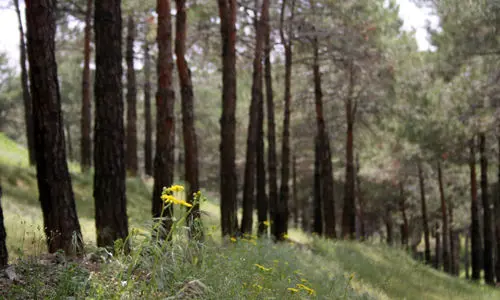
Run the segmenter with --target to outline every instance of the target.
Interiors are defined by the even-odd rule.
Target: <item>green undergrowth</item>
[[[93,174],[81,175],[76,164],[69,164],[78,212],[86,246],[85,258],[74,261],[44,263],[45,243],[42,228],[42,216],[37,197],[35,169],[27,164],[27,151],[0,133],[0,181],[4,191],[3,206],[11,261],[21,279],[17,283],[5,285],[0,278],[0,298],[13,299],[163,299],[175,295],[190,281],[197,280],[206,287],[203,298],[210,299],[500,299],[500,293],[489,287],[473,284],[436,271],[415,261],[404,251],[384,246],[341,241],[329,241],[311,237],[298,230],[290,229],[290,241],[275,244],[267,240],[253,237],[221,242],[219,226],[219,208],[211,193],[203,193],[210,200],[202,203],[205,239],[203,243],[190,242],[181,223],[172,243],[157,243],[151,240],[150,225],[151,180],[142,178],[127,179],[128,210],[132,251],[127,255],[118,253],[110,258],[103,249],[96,249],[92,190]],[[177,207],[177,217],[182,216],[185,210]],[[98,263],[93,262],[89,257],[98,257]]]

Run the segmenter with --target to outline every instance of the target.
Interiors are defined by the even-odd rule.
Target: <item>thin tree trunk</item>
[[[454,222],[453,217],[453,209],[451,201],[449,201],[448,204],[449,227],[449,233],[450,255],[450,274],[458,276],[459,260],[458,256],[458,252],[459,242],[457,245],[457,234],[456,230],[453,229]]]
[[[222,91],[221,143],[220,146],[220,170],[221,226],[222,236],[234,235],[237,230],[236,199],[237,180],[236,176],[235,155],[235,136],[236,122],[235,118],[236,104],[236,24],[237,3],[236,0],[218,0],[220,23],[220,29],[222,40],[222,62],[223,66],[222,79],[223,84]]]
[[[314,60],[313,67],[314,92],[315,96],[315,106],[316,116],[319,147],[321,179],[321,199],[323,214],[325,236],[329,238],[336,238],[336,219],[335,208],[333,170],[330,147],[329,138],[324,118],[323,105],[323,97],[320,67],[319,62],[319,47],[317,38],[315,37],[313,41]]]
[[[364,201],[363,194],[361,188],[361,179],[359,175],[360,169],[359,155],[356,155],[356,181],[357,197],[359,209],[359,215],[358,220],[360,228],[360,239],[365,241],[367,237],[366,232],[365,224],[364,211]]]
[[[403,222],[401,229],[402,229],[401,234],[401,242],[404,249],[408,249],[409,232],[407,214],[406,216],[405,197],[403,184],[404,183],[400,181],[399,185],[400,189],[400,205],[401,215]]]
[[[135,23],[132,15],[128,15],[127,34],[126,56],[127,72],[127,133],[126,156],[127,169],[132,176],[136,176],[138,171],[137,142],[137,112],[136,108],[137,98],[136,79],[134,65],[134,44],[136,33]]]
[[[157,7],[158,21],[157,34],[158,54],[157,69],[158,89],[156,95],[157,124],[156,133],[156,148],[154,164],[154,181],[152,205],[152,209],[153,219],[161,218],[161,225],[155,233],[159,239],[165,239],[170,231],[172,224],[172,216],[173,210],[171,206],[164,210],[164,205],[161,195],[164,187],[170,187],[173,183],[175,159],[174,153],[175,143],[175,125],[174,112],[175,96],[173,87],[172,76],[174,65],[173,61],[172,42],[172,34],[171,9],[170,0],[157,0]]]
[[[451,260],[449,242],[449,230],[448,221],[447,204],[444,192],[441,164],[439,160],[437,164],[438,172],[438,178],[439,190],[441,206],[442,228],[442,242],[443,264],[443,268],[446,273],[451,273]]]
[[[265,156],[264,133],[264,101],[262,91],[259,100],[258,107],[259,113],[258,122],[258,126],[257,155],[257,200],[258,222],[258,232],[259,236],[267,235],[267,227],[264,222],[268,221],[268,206],[269,208],[268,200],[266,192],[266,179]],[[269,0],[264,0],[264,2],[269,2]],[[262,75],[261,78],[262,81]]]
[[[96,66],[96,72],[94,84],[95,112],[94,141],[94,164],[95,168],[94,181],[94,191],[97,238],[97,246],[114,248],[114,241],[121,239],[125,240],[128,235],[128,226],[126,188],[125,141],[125,133],[123,116],[124,110],[122,87],[122,33],[121,0],[102,0],[95,2],[94,25],[96,56],[95,60]],[[125,251],[129,250],[128,242],[125,246]]]
[[[293,219],[295,228],[299,228],[299,208],[298,197],[297,192],[298,194],[297,185],[297,178],[296,169],[297,159],[295,153],[294,153],[292,157],[292,193],[293,213]]]
[[[481,171],[481,193],[484,215],[484,256],[483,264],[485,280],[487,284],[493,285],[495,281],[493,252],[495,245],[495,238],[493,228],[493,216],[492,207],[488,193],[488,179],[487,175],[488,163],[486,155],[486,138],[485,133],[479,133],[479,147]]]
[[[144,109],[145,131],[145,142],[144,146],[145,158],[145,173],[150,176],[154,175],[153,174],[153,161],[152,156],[153,152],[152,143],[152,126],[151,103],[151,69],[150,46],[149,42],[146,37],[144,45]]]
[[[386,242],[388,245],[392,245],[393,243],[393,226],[392,213],[391,208],[389,204],[386,204],[385,218],[386,230]]]
[[[61,102],[55,56],[55,36],[56,30],[55,7],[54,1],[42,1],[26,2],[27,44],[30,71],[31,92],[33,103],[33,113],[37,177],[39,196],[43,214],[45,234],[47,238],[48,252],[53,253],[60,249],[70,255],[75,254],[80,254],[83,249],[83,242],[74,199],[71,178],[67,166]]]
[[[269,189],[269,214],[271,218],[274,218],[277,208],[278,191],[277,182],[277,169],[276,146],[276,139],[275,118],[273,94],[272,81],[272,67],[270,58],[272,47],[270,39],[269,8],[262,15],[262,23],[265,29],[265,35],[264,39],[265,45],[264,50],[265,54],[264,61],[264,77],[266,89],[267,128],[268,154],[268,171],[269,177],[268,181]],[[274,222],[271,222],[271,233],[275,233],[275,226]]]
[[[442,254],[441,245],[441,238],[440,240],[441,235],[439,231],[439,224],[436,224],[435,231],[435,253],[434,268],[438,270],[440,270],[441,266],[441,258]]]
[[[6,245],[6,240],[7,236],[4,224],[4,217],[2,208],[2,204],[1,200],[2,196],[2,188],[0,185],[0,270],[7,266],[8,262],[8,253]]]
[[[177,67],[179,76],[180,90],[182,105],[181,104],[182,113],[184,152],[185,159],[184,160],[185,180],[188,186],[186,193],[189,202],[193,204],[194,198],[193,194],[200,190],[197,137],[195,128],[194,99],[193,87],[191,77],[191,72],[185,58],[186,52],[187,18],[186,9],[186,0],[176,0],[176,7],[177,11],[176,20],[176,31],[175,48]],[[202,240],[203,236],[203,232],[201,224],[201,220],[199,203],[194,203],[193,207],[190,211],[190,215],[188,219],[190,228],[191,237]]]
[[[469,160],[470,176],[471,198],[471,230],[470,234],[471,244],[471,262],[472,268],[471,279],[476,281],[480,280],[482,253],[481,230],[479,212],[479,205],[477,195],[477,180],[476,169],[475,138],[473,137],[469,142],[469,149],[470,153]]]
[[[424,236],[425,250],[424,255],[426,264],[431,264],[431,260],[430,239],[430,234],[428,220],[426,200],[425,193],[425,186],[423,173],[421,159],[418,162],[418,169],[419,181],[421,200],[421,209],[423,226]]]
[[[288,230],[288,221],[289,213],[288,209],[289,195],[290,159],[290,133],[291,103],[291,84],[292,62],[292,45],[291,30],[287,30],[288,37],[285,37],[284,18],[285,10],[288,5],[288,0],[283,0],[281,9],[280,24],[280,34],[282,43],[284,47],[285,57],[285,71],[284,94],[284,116],[283,123],[281,175],[281,183],[279,196],[274,218],[275,228],[274,236],[276,240],[283,240]],[[293,21],[295,0],[293,0],[290,9],[291,16],[288,21]]]
[[[90,86],[91,82],[90,73],[90,61],[91,49],[90,45],[91,41],[92,21],[92,12],[94,0],[87,0],[87,5],[85,17],[84,42],[84,56],[82,80],[82,96],[81,119],[81,135],[80,146],[81,154],[80,163],[82,172],[85,173],[90,169],[92,161],[91,128],[91,111]]]
[[[24,113],[25,122],[26,126],[26,131],[27,145],[29,157],[29,162],[31,166],[35,165],[36,161],[36,156],[34,142],[33,114],[32,101],[29,89],[28,76],[28,71],[26,65],[26,50],[25,39],[20,10],[19,4],[19,0],[14,0],[15,9],[18,19],[20,39],[20,55],[21,77],[21,83],[23,95]]]
[[[315,152],[314,175],[314,213],[313,232],[320,236],[323,235],[323,209],[322,186],[323,184],[321,176],[322,171],[321,158],[321,142],[318,134],[315,139]]]

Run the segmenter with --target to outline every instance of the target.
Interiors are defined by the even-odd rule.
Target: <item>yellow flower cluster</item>
[[[253,264],[261,270],[265,272],[268,272],[272,270],[272,268],[267,268],[259,264]]]
[[[295,286],[299,289],[304,290],[310,295],[316,295],[316,291],[313,289],[308,287],[303,284],[298,284]]]
[[[172,185],[172,186],[168,188],[164,188],[162,193],[161,198],[165,203],[169,204],[186,206],[187,207],[192,207],[192,204],[189,203],[184,200],[179,199],[174,196],[173,193],[178,192],[182,192],[184,191],[184,187],[180,185]]]

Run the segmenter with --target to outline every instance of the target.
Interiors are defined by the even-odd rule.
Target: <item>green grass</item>
[[[492,288],[467,282],[436,271],[413,260],[403,251],[385,246],[341,241],[329,241],[310,237],[299,230],[291,229],[290,237],[304,246],[293,243],[274,244],[267,240],[240,239],[235,242],[221,242],[218,223],[219,208],[215,200],[202,203],[206,240],[201,246],[186,240],[183,227],[179,228],[172,245],[168,244],[159,245],[150,240],[149,227],[151,181],[139,178],[127,180],[128,212],[131,227],[136,229],[131,237],[133,250],[131,254],[119,256],[97,269],[83,262],[46,266],[30,255],[41,256],[46,250],[42,229],[42,216],[38,202],[35,169],[28,166],[26,150],[0,134],[0,178],[4,191],[3,206],[11,261],[16,264],[18,272],[23,276],[24,284],[11,285],[8,292],[0,292],[0,298],[30,298],[63,299],[69,296],[94,299],[162,299],[176,293],[186,281],[198,279],[208,287],[205,295],[207,299],[459,299],[500,299],[500,293]],[[94,212],[92,194],[93,175],[80,175],[77,164],[70,164],[78,212],[88,252],[102,253],[92,244],[95,239]],[[309,295],[305,287],[314,290],[314,295]],[[208,199],[216,199],[210,193],[206,192]],[[295,293],[288,288],[297,288],[299,292]],[[178,209],[177,216],[183,212]]]

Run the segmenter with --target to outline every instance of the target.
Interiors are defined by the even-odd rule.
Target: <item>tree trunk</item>
[[[480,133],[479,138],[480,166],[481,164],[481,193],[484,215],[484,253],[483,264],[485,280],[487,284],[493,285],[495,281],[493,252],[495,245],[495,238],[493,230],[493,213],[491,204],[488,193],[488,180],[487,175],[488,163],[486,155],[486,140],[485,133]]]
[[[238,9],[236,0],[218,0],[219,12],[219,16],[221,21],[220,28],[222,40],[222,60],[223,66],[222,79],[223,83],[222,92],[221,140],[220,149],[220,170],[221,226],[222,236],[234,235],[237,230],[236,199],[237,189],[237,183],[235,161],[235,131],[236,123],[235,119],[236,103],[236,51],[235,47],[236,41],[236,14]]]
[[[127,169],[132,176],[136,176],[138,171],[137,142],[137,115],[136,106],[137,98],[136,79],[134,65],[134,42],[136,34],[135,31],[136,31],[134,19],[132,15],[129,15],[127,25],[127,35],[126,54],[127,76],[127,132],[126,136],[127,140],[126,149],[126,161]]]
[[[441,206],[442,228],[442,242],[443,264],[443,268],[446,273],[451,273],[451,260],[449,242],[449,232],[447,206],[446,197],[445,199],[444,191],[441,164],[439,160],[437,164],[438,174],[438,178],[439,190]]]
[[[355,239],[355,215],[354,180],[354,168],[353,145],[354,125],[356,110],[356,105],[353,101],[354,78],[353,63],[350,63],[349,80],[349,90],[347,100],[345,104],[346,121],[347,125],[346,140],[346,165],[345,174],[344,197],[342,224],[342,237],[345,239]]]
[[[293,213],[293,219],[295,228],[299,228],[299,212],[300,206],[298,202],[297,180],[296,169],[297,159],[295,153],[294,153],[292,157],[292,193]]]
[[[470,176],[471,198],[471,230],[470,234],[471,244],[471,261],[472,269],[471,278],[476,281],[480,280],[482,253],[481,231],[479,211],[479,205],[477,195],[476,160],[475,147],[475,138],[473,137],[469,142],[469,160]]]
[[[313,232],[320,236],[323,235],[323,209],[322,186],[323,184],[321,176],[322,171],[321,158],[321,143],[320,138],[318,133],[315,139],[315,153],[314,176],[314,213]]]
[[[33,113],[37,177],[39,197],[43,213],[44,226],[49,252],[53,253],[60,249],[70,255],[75,254],[80,254],[83,249],[83,242],[75,205],[71,179],[67,164],[60,95],[55,56],[55,37],[56,29],[54,1],[27,1],[26,6],[26,14],[28,50],[30,69],[31,92],[33,103]]]
[[[3,213],[1,200],[2,196],[2,188],[0,185],[0,270],[7,266],[8,262],[8,254],[6,244],[6,240],[7,236],[4,224],[4,217]]]
[[[392,245],[393,243],[393,226],[392,213],[391,208],[389,204],[386,204],[386,213],[385,217],[386,231],[387,235],[386,238],[386,242],[388,245]]]
[[[264,104],[262,90],[261,93],[258,105],[259,114],[258,119],[258,126],[257,155],[257,199],[258,221],[258,235],[263,237],[263,235],[267,236],[267,227],[264,222],[268,221],[268,199],[266,193],[266,180],[265,157],[264,132]],[[268,0],[263,1],[268,3]],[[262,75],[261,78],[262,81]]]
[[[421,200],[421,209],[423,226],[424,236],[425,250],[424,255],[426,264],[431,264],[431,260],[430,239],[430,234],[428,220],[426,200],[425,193],[425,186],[421,160],[418,160],[418,171],[419,181]]]
[[[360,240],[366,240],[367,237],[366,232],[365,224],[364,211],[364,200],[361,188],[361,180],[359,175],[360,169],[359,155],[356,155],[356,187],[357,191],[356,193],[358,201],[359,211],[358,215],[359,213],[358,221],[360,228]]]
[[[161,222],[156,234],[159,239],[165,239],[170,231],[172,224],[172,216],[173,210],[171,205],[165,210],[161,196],[164,187],[170,187],[173,183],[175,159],[174,153],[175,143],[175,128],[174,111],[175,97],[172,79],[172,73],[174,68],[172,46],[172,35],[171,10],[170,0],[157,0],[157,8],[158,20],[157,35],[158,53],[157,70],[158,88],[156,96],[157,124],[156,133],[156,148],[154,164],[154,181],[152,205],[152,214],[155,219],[161,218]]]
[[[145,130],[145,142],[144,146],[145,158],[145,173],[150,176],[154,175],[153,174],[153,162],[152,155],[153,151],[152,144],[152,126],[151,103],[151,69],[150,46],[149,42],[146,37],[144,45],[144,108]]]
[[[176,29],[175,50],[180,87],[183,131],[184,153],[184,166],[185,180],[187,184],[186,194],[189,202],[193,203],[194,199],[193,194],[200,190],[199,177],[199,169],[198,154],[197,137],[195,127],[194,98],[193,87],[191,77],[191,72],[185,58],[186,54],[187,19],[186,8],[186,0],[176,0],[176,8],[177,12],[176,19]],[[194,207],[190,209],[189,223],[191,236],[199,240],[203,239],[203,232],[201,224],[201,220],[199,203],[194,203]]]
[[[434,268],[438,270],[440,270],[441,266],[441,258],[442,254],[441,245],[441,241],[440,237],[441,235],[439,231],[439,224],[436,224],[435,231],[435,253]]]
[[[122,89],[122,33],[121,0],[102,0],[95,2],[94,27],[96,51],[96,70],[94,94],[95,101],[94,152],[94,194],[96,213],[97,247],[113,247],[114,241],[128,237],[128,225],[126,193],[125,139],[124,121],[123,119],[124,107]],[[128,251],[128,245],[125,245],[125,250]]]
[[[36,156],[34,142],[33,114],[32,101],[29,89],[28,76],[28,71],[26,65],[26,50],[25,39],[22,20],[19,5],[19,0],[14,0],[15,9],[18,19],[20,39],[20,55],[21,77],[21,83],[23,95],[24,113],[25,122],[26,126],[26,131],[27,145],[29,157],[29,162],[31,166],[35,165],[36,161]]]
[[[85,17],[84,42],[84,56],[82,80],[82,96],[81,119],[81,138],[80,143],[81,147],[80,151],[81,151],[80,163],[82,172],[84,173],[88,172],[91,166],[92,156],[91,147],[91,108],[90,89],[91,79],[90,75],[91,35],[92,26],[91,22],[93,5],[94,0],[87,0],[87,5]]]
[[[277,169],[276,146],[276,139],[275,118],[273,94],[272,81],[272,67],[270,58],[272,47],[270,39],[269,9],[266,9],[262,15],[262,23],[265,29],[265,35],[264,39],[265,43],[264,52],[265,52],[264,65],[264,77],[266,89],[267,128],[268,154],[268,171],[269,177],[268,181],[269,189],[269,216],[274,219],[275,214],[277,210],[278,189],[277,184]],[[274,222],[271,222],[271,233],[275,233],[275,226]]]
[[[470,275],[469,271],[470,267],[470,254],[469,250],[470,238],[470,230],[468,230],[466,231],[465,242],[464,261],[465,275],[466,279],[470,279]]]
[[[68,159],[72,162],[74,158],[73,153],[73,148],[71,134],[71,127],[69,122],[63,122],[66,129],[66,135],[68,154]]]
[[[334,191],[333,168],[331,160],[331,155],[329,137],[324,119],[323,104],[323,97],[320,67],[319,62],[319,46],[316,36],[313,40],[314,59],[313,68],[314,91],[315,97],[315,106],[319,147],[321,179],[321,199],[323,214],[325,236],[329,238],[336,238],[336,219],[335,208]]]
[[[460,232],[456,230],[452,231],[451,241],[453,241],[453,249],[452,247],[453,253],[453,268],[452,270],[454,275],[458,277],[460,274],[460,261],[461,245]]]
[[[401,243],[404,249],[408,249],[409,232],[407,214],[406,216],[405,198],[404,191],[403,182],[400,181],[399,185],[400,189],[400,205],[401,215],[403,222],[401,229]]]
[[[451,201],[449,201],[448,204],[449,227],[449,233],[450,255],[450,273],[453,275],[458,276],[459,264],[458,249],[460,245],[459,244],[459,240],[457,241],[458,236],[457,238],[458,233],[457,231],[453,229],[454,222],[453,215],[453,209]]]
[[[290,133],[291,103],[291,83],[292,61],[292,44],[291,31],[289,25],[287,32],[288,37],[285,37],[284,19],[285,11],[288,2],[287,0],[283,0],[281,9],[280,24],[280,34],[282,43],[284,47],[285,57],[285,71],[284,94],[284,114],[283,125],[282,148],[281,181],[280,192],[274,218],[275,228],[274,236],[276,240],[283,240],[288,230],[288,221],[289,213],[288,209],[289,195],[290,159]],[[290,21],[293,19],[295,1],[293,0],[290,9],[291,14]]]

